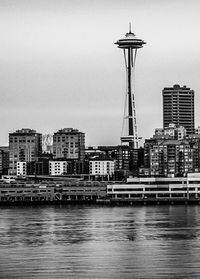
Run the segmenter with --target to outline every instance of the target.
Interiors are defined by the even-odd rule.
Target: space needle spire
[[[132,86],[132,82],[134,71],[136,59],[137,51],[138,48],[142,48],[144,44],[146,44],[144,41],[136,37],[134,33],[132,33],[131,28],[131,23],[129,23],[129,32],[127,33],[126,34],[124,39],[122,39],[118,40],[115,44],[117,44],[119,48],[123,49],[124,55],[126,72],[127,78],[126,77],[127,82],[126,87],[127,88],[126,93],[126,97],[124,111],[123,123],[121,141],[122,144],[127,144],[131,147],[134,148],[138,148],[138,136],[137,132],[136,111],[135,102],[134,98],[134,94]]]

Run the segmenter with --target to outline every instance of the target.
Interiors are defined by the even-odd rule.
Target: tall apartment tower
[[[164,88],[162,92],[163,98],[163,128],[167,128],[171,123],[175,124],[178,126],[184,126],[186,130],[187,136],[188,134],[192,134],[195,132],[194,125],[194,91],[187,87],[186,86],[180,87],[180,85],[175,85],[172,87],[168,87]]]
[[[16,174],[17,166],[17,162],[28,162],[35,161],[39,155],[40,157],[42,153],[42,134],[38,133],[34,130],[30,129],[26,129],[17,130],[17,131],[13,133],[9,133],[9,170],[10,174]]]
[[[85,134],[81,132],[76,129],[68,128],[64,128],[53,134],[53,157],[55,158],[59,158],[80,160],[84,160],[85,154]]]

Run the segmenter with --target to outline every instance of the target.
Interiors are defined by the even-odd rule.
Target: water
[[[157,206],[123,207],[74,206],[41,206],[39,207],[13,207],[0,209],[0,278],[72,278],[189,278],[200,278],[200,206]]]

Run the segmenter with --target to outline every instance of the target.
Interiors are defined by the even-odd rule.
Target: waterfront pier
[[[169,178],[159,177],[139,178],[141,177],[128,178],[126,182],[105,182],[77,180],[41,181],[40,182],[26,181],[22,182],[18,181],[7,183],[1,181],[0,186],[0,205],[7,204],[35,204],[50,203],[54,204],[81,203],[90,203],[116,205],[121,205],[154,204],[158,205],[163,204],[200,204],[200,173],[191,173],[186,177],[179,177]]]

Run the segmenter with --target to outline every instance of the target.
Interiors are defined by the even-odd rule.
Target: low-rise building
[[[1,175],[5,175],[8,174],[9,164],[9,147],[7,146],[1,146],[0,149],[0,173]]]
[[[114,175],[115,169],[115,162],[112,160],[103,160],[98,159],[94,160],[91,160],[89,163],[89,173],[90,175],[99,176],[110,176]]]
[[[68,173],[68,168],[67,170],[68,165],[68,162],[66,161],[50,161],[49,164],[49,175],[63,175]]]
[[[161,140],[172,139],[181,140],[185,138],[186,136],[186,129],[182,126],[178,126],[172,123],[170,123],[168,127],[162,128],[156,128],[154,133],[153,138],[158,139],[163,139]]]
[[[25,162],[17,162],[17,176],[26,176],[27,174],[27,163]]]

